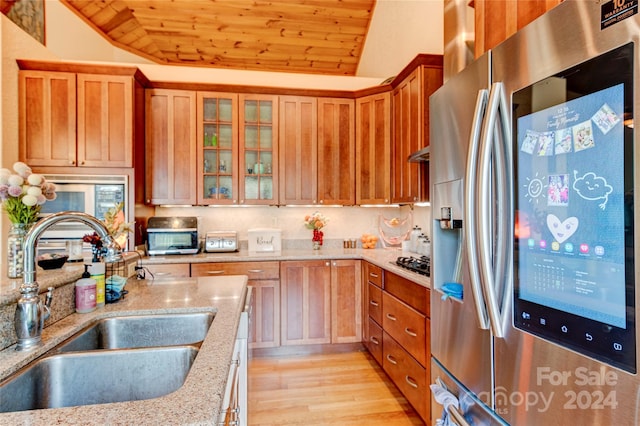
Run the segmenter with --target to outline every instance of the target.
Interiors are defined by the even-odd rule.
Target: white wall
[[[443,54],[443,8],[444,0],[377,0],[363,52],[358,69],[357,75],[362,77],[377,76],[386,78],[397,75],[418,53]]]

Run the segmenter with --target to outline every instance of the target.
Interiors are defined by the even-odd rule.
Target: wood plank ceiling
[[[250,70],[354,76],[356,72],[375,5],[376,0],[60,0],[114,45],[157,63]]]

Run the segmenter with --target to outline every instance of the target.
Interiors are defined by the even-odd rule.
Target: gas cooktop
[[[426,276],[430,276],[430,258],[426,256],[422,256],[418,258],[411,256],[408,257],[402,256],[398,257],[395,263],[396,265],[406,269]]]

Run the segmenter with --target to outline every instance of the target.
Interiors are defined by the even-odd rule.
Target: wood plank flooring
[[[424,425],[420,418],[365,349],[336,353],[328,353],[269,355],[254,354],[249,362],[248,387],[248,422],[250,426],[317,425],[365,426],[378,425]]]

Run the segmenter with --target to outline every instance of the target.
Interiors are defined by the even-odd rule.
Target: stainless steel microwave
[[[107,211],[123,201],[125,221],[129,222],[127,211],[128,177],[124,175],[51,175],[43,175],[47,181],[53,182],[56,186],[56,200],[48,201],[42,205],[40,216],[44,217],[62,211],[77,211],[86,213],[96,217],[100,220],[104,220]],[[60,240],[81,239],[85,234],[94,232],[87,226],[78,222],[63,222],[53,226],[43,234],[41,240]]]

